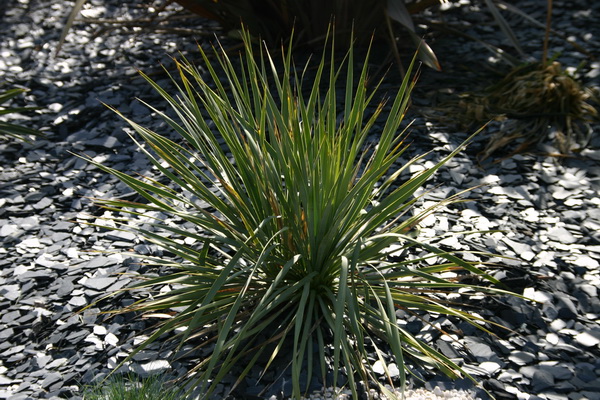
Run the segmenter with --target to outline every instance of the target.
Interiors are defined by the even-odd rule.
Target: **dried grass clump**
[[[598,110],[589,102],[595,100],[593,93],[564,71],[559,62],[554,61],[545,65],[535,63],[517,67],[496,85],[492,87],[490,92],[485,98],[487,117],[514,119],[517,123],[509,124],[510,129],[496,134],[492,137],[482,155],[486,158],[496,151],[509,145],[522,138],[523,140],[513,153],[525,151],[548,137],[550,132],[554,132],[554,142],[559,151],[564,154],[580,150],[588,145],[592,132],[589,124],[598,117]]]
[[[598,109],[592,104],[599,102],[591,89],[583,86],[572,76],[565,71],[559,62],[554,61],[544,64],[540,62],[526,64],[516,67],[498,83],[487,89],[485,93],[467,93],[462,95],[457,105],[445,105],[444,110],[453,109],[452,114],[461,116],[458,122],[465,126],[474,122],[481,123],[491,120],[505,121],[501,129],[491,137],[485,148],[479,155],[480,160],[484,160],[501,151],[507,156],[528,151],[535,145],[548,139],[553,139],[554,145],[562,155],[580,151],[588,145],[593,132],[590,125],[593,121],[598,119]]]

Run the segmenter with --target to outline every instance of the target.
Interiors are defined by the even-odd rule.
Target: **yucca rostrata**
[[[214,49],[219,65],[213,65],[201,49],[206,74],[187,60],[177,62],[178,74],[172,77],[178,94],[172,95],[143,75],[171,106],[178,119],[150,106],[182,139],[175,142],[122,116],[134,129],[140,147],[165,181],[132,176],[90,159],[93,164],[121,179],[141,196],[144,201],[98,200],[99,204],[114,212],[117,229],[133,230],[142,239],[159,245],[174,257],[139,257],[150,266],[168,266],[174,272],[163,276],[147,276],[135,289],[170,285],[171,289],[124,309],[168,316],[137,352],[168,331],[183,343],[195,337],[199,346],[211,347],[191,373],[208,395],[234,366],[244,365],[240,380],[255,366],[259,358],[270,360],[263,366],[267,370],[274,359],[282,357],[290,360],[294,398],[299,399],[310,383],[301,384],[301,372],[319,370],[324,382],[328,371],[334,371],[332,385],[336,385],[342,372],[356,395],[356,379],[378,382],[367,359],[369,351],[382,361],[388,351],[400,370],[399,384],[405,384],[405,356],[433,365],[452,377],[464,373],[458,365],[397,324],[396,310],[433,312],[451,315],[480,327],[478,318],[445,301],[445,293],[466,287],[441,275],[449,271],[465,270],[495,283],[494,279],[472,264],[411,234],[411,229],[436,207],[411,216],[409,212],[416,191],[447,161],[462,149],[462,145],[431,168],[400,182],[401,173],[422,158],[401,162],[406,146],[400,127],[414,82],[408,73],[390,102],[375,104],[376,88],[367,89],[367,63],[357,72],[352,48],[341,63],[335,60],[332,42],[323,52],[307,80],[308,68],[295,69],[290,48],[282,52],[281,67],[266,50],[254,50],[249,35],[244,33],[245,52],[236,63],[220,48]],[[389,254],[416,247],[428,254],[418,258],[392,259]],[[158,218],[147,224],[154,215],[166,215],[195,229]],[[377,131],[371,132],[377,119],[383,118]],[[144,216],[145,224],[136,224],[137,216]],[[467,286],[480,292],[492,290]],[[439,204],[453,202],[454,196]],[[380,382],[381,390],[391,395]]]

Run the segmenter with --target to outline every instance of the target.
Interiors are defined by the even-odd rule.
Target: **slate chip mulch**
[[[0,5],[0,71],[3,82],[31,89],[19,105],[40,105],[41,111],[21,118],[24,124],[40,128],[48,135],[29,144],[0,139],[0,400],[76,398],[82,394],[79,386],[103,377],[129,353],[152,324],[128,314],[111,316],[99,312],[130,303],[142,292],[101,300],[105,294],[128,285],[141,268],[125,255],[98,253],[108,249],[153,254],[161,250],[127,233],[109,232],[85,224],[102,219],[103,211],[93,206],[90,197],[132,197],[126,187],[74,155],[82,152],[122,170],[151,173],[151,167],[124,132],[124,123],[99,102],[113,105],[142,124],[164,130],[134,98],[139,97],[159,107],[163,103],[135,73],[138,68],[167,83],[158,66],[162,61],[169,68],[169,53],[195,54],[196,40],[207,45],[206,33],[216,29],[213,23],[198,18],[183,21],[200,32],[197,38],[162,32],[117,30],[99,33],[97,24],[75,23],[60,54],[53,53],[71,3],[46,0],[9,0]],[[512,330],[494,329],[497,337],[487,336],[463,322],[427,315],[428,320],[452,334],[452,341],[415,317],[403,314],[405,328],[430,341],[447,357],[464,360],[463,366],[497,399],[579,400],[600,398],[600,140],[597,123],[589,148],[569,157],[554,157],[549,147],[482,166],[477,163],[477,154],[486,143],[482,133],[468,150],[454,159],[423,190],[417,208],[472,186],[468,203],[448,207],[422,222],[421,235],[429,238],[449,231],[492,230],[486,234],[458,234],[439,243],[446,249],[466,252],[470,250],[494,252],[510,258],[492,259],[501,266],[491,272],[509,288],[537,302],[514,297],[478,298],[470,301],[471,311]],[[450,90],[470,90],[469,84],[484,84],[491,56],[476,43],[462,38],[440,36],[433,42],[443,64],[443,73],[423,69],[416,92],[411,138],[415,154],[434,149],[411,174],[447,153],[468,136],[468,132],[427,120],[419,111]],[[554,1],[554,27],[595,55],[600,54],[600,2]],[[178,376],[186,371],[198,353],[173,360],[173,348],[160,342],[136,356],[130,369],[143,373],[166,371]],[[449,20],[466,21],[465,30],[508,47],[485,14],[472,13],[474,2],[465,1],[445,14]],[[600,63],[555,37],[551,44],[563,65],[576,66],[586,61],[579,74],[585,84],[599,87]],[[487,395],[465,380],[452,381],[415,365],[416,377],[409,383],[415,387],[476,390],[483,399]],[[134,18],[144,12],[137,2],[93,1],[85,7],[91,15]],[[508,13],[528,55],[540,56],[542,30]],[[236,393],[237,399],[264,389],[251,375]],[[538,1],[520,0],[514,4],[542,21],[543,17]],[[489,131],[504,129],[500,122],[491,122]],[[217,397],[233,382],[224,380]],[[99,300],[83,313],[75,312]],[[166,12],[178,13],[174,5]],[[464,254],[477,260],[478,254]]]

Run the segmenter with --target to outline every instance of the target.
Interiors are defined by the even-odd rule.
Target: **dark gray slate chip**
[[[105,289],[114,283],[118,278],[114,277],[100,276],[92,278],[86,280],[83,284],[85,287],[99,291]]]
[[[64,340],[67,334],[66,332],[54,332],[46,339],[47,343],[52,344],[57,344]]]
[[[539,371],[544,371],[550,373],[557,380],[566,380],[572,378],[574,375],[572,369],[568,367],[560,365],[549,365],[539,364],[537,365],[533,365],[521,367],[519,371],[522,375],[529,378],[533,378],[534,374]]]
[[[498,358],[496,354],[489,345],[485,344],[481,339],[474,337],[466,337],[465,340],[468,349],[476,358],[480,362],[489,361],[493,361]]]
[[[50,267],[51,269],[61,271],[67,270],[69,268],[67,265],[60,263],[55,263],[57,264],[52,264]]]
[[[61,242],[64,240],[69,239],[71,238],[71,234],[68,232],[56,232],[51,235],[51,238],[54,243]]]
[[[57,232],[69,232],[74,228],[72,227],[77,226],[74,223],[66,221],[60,221],[58,222],[52,226],[52,230],[53,230]]]
[[[52,385],[57,382],[58,382],[62,379],[62,375],[60,373],[54,372],[47,375],[42,382],[41,385],[43,388],[47,389]]]
[[[593,380],[589,382],[588,382],[584,385],[583,390],[592,391],[598,393],[600,393],[600,378],[597,378]]]
[[[461,357],[460,356],[459,352],[455,349],[447,342],[443,340],[439,339],[436,342],[439,351],[447,357],[452,359],[457,358]]]
[[[56,281],[56,285],[57,289],[56,293],[59,297],[63,297],[71,294],[75,288],[75,286],[73,283],[73,278],[60,278]]]
[[[14,329],[12,328],[8,328],[0,330],[0,342],[4,342],[7,343],[6,340],[11,338],[14,334]]]
[[[103,147],[108,149],[112,149],[121,146],[121,144],[117,139],[116,137],[112,136],[105,136],[107,137],[99,138],[95,139],[87,142],[87,145],[92,146],[98,146]]]
[[[108,233],[107,233],[106,237],[111,240],[117,241],[121,241],[130,242],[135,240],[137,236],[135,233],[127,231],[112,231]]]
[[[26,393],[19,393],[8,397],[8,399],[6,400],[30,400],[34,399],[30,394]]]
[[[26,355],[22,353],[18,353],[12,355],[7,358],[6,357],[6,362],[9,363],[15,363],[19,361],[21,361],[25,359]]]
[[[1,353],[0,354],[1,355],[4,357],[8,356],[22,352],[25,348],[25,346],[23,345],[18,345],[14,346],[11,346],[6,350]]]
[[[97,256],[83,265],[84,268],[91,269],[95,269],[103,267],[112,266],[117,264],[117,261],[115,259],[104,256]]]
[[[547,234],[550,239],[564,244],[571,244],[576,242],[577,238],[570,232],[566,229],[562,227],[556,227],[549,230]]]
[[[542,392],[546,389],[553,387],[555,383],[554,376],[549,372],[542,370],[538,370],[533,374],[532,379],[532,386],[534,391],[538,393]]]
[[[42,210],[47,208],[48,207],[53,204],[53,199],[49,197],[45,197],[33,205],[33,208],[37,210]]]
[[[34,279],[47,280],[51,279],[55,275],[53,271],[45,269],[40,269],[32,271],[28,271],[24,273],[17,276],[17,279],[22,282]]]
[[[569,296],[565,295],[561,296],[557,296],[556,306],[557,308],[559,318],[568,319],[576,319],[579,313],[576,306]]]
[[[554,383],[553,390],[559,393],[570,395],[577,390],[576,386],[571,383],[572,382],[566,381],[559,381],[559,382]]]

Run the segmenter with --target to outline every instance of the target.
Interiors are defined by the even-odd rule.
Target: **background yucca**
[[[195,338],[197,346],[211,348],[190,374],[209,394],[227,373],[243,364],[238,383],[263,358],[267,370],[278,357],[290,359],[295,399],[310,387],[310,378],[301,384],[301,373],[311,377],[316,367],[324,383],[328,372],[334,371],[332,385],[338,385],[342,371],[356,396],[356,379],[377,382],[367,358],[370,351],[383,361],[383,353],[391,353],[401,372],[400,383],[405,383],[404,358],[409,356],[432,365],[453,377],[464,373],[458,365],[396,324],[396,310],[433,312],[452,315],[480,326],[476,318],[444,300],[444,294],[466,286],[441,277],[441,273],[464,269],[496,282],[474,265],[413,237],[411,229],[435,207],[415,216],[409,214],[415,191],[462,147],[441,160],[436,166],[399,183],[399,174],[420,158],[400,163],[406,147],[400,128],[414,83],[408,73],[388,105],[375,102],[377,86],[367,90],[368,62],[357,72],[352,48],[341,62],[336,61],[333,43],[325,49],[308,80],[309,67],[295,68],[289,47],[278,62],[266,51],[253,49],[249,34],[243,34],[245,52],[236,63],[220,48],[214,49],[219,65],[213,65],[201,49],[207,75],[187,60],[177,62],[178,76],[171,76],[179,92],[173,96],[143,75],[170,105],[178,118],[151,107],[182,139],[176,141],[145,128],[124,117],[141,139],[139,146],[165,180],[131,176],[90,159],[91,163],[121,179],[141,196],[142,201],[98,200],[99,204],[115,213],[116,229],[134,230],[142,239],[158,244],[174,257],[140,257],[147,265],[168,267],[173,273],[147,276],[135,289],[169,285],[172,289],[124,309],[164,317],[162,324],[137,351],[171,330],[182,343]],[[419,248],[427,254],[417,259],[393,259],[388,255],[412,247]],[[151,215],[166,215],[198,228],[191,230]],[[386,115],[372,143],[371,130],[385,109]],[[438,262],[422,262],[434,257]],[[135,223],[143,216],[146,223]]]

